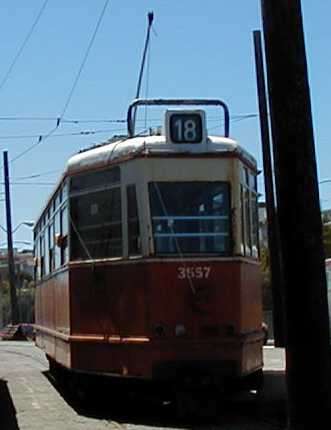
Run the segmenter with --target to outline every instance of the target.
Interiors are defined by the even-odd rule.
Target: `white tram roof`
[[[105,166],[115,161],[119,161],[123,158],[139,156],[141,154],[147,155],[174,156],[183,154],[190,155],[221,155],[227,153],[232,153],[255,168],[257,168],[256,160],[243,148],[234,139],[217,136],[208,136],[206,143],[196,144],[181,144],[167,143],[164,135],[150,136],[142,136],[130,138],[124,137],[117,140],[112,140],[102,145],[90,148],[72,156],[68,161],[66,171],[67,174],[74,173],[82,169]]]

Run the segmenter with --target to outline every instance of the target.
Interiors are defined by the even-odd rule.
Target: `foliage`
[[[262,247],[260,255],[262,276],[263,296],[263,306],[264,310],[268,310],[272,309],[272,296],[271,285],[270,266],[270,262],[269,251],[267,247]],[[331,258],[331,225],[327,225],[323,224],[323,240],[325,252],[325,258]]]
[[[262,281],[263,303],[263,310],[272,310],[272,298],[271,285],[270,266],[270,262],[269,251],[267,247],[261,247],[260,257],[261,265]]]
[[[324,223],[323,228],[323,241],[324,245],[325,253],[326,258],[331,258],[331,225],[325,225]]]

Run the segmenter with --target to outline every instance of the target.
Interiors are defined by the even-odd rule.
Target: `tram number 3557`
[[[209,266],[181,266],[177,268],[177,273],[178,279],[208,279],[210,275],[211,269]]]

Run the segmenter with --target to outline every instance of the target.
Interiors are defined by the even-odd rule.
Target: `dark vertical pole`
[[[286,372],[288,395],[289,424],[291,429],[331,428],[330,403],[330,364],[329,325],[322,228],[319,199],[311,109],[300,0],[262,0],[262,8],[268,79],[274,150],[275,175],[277,190],[277,204],[282,254],[282,259],[285,286],[284,290],[286,326]]]
[[[7,232],[7,246],[8,264],[9,284],[10,288],[11,308],[11,320],[12,324],[18,324],[18,307],[16,290],[15,267],[13,250],[12,231],[11,213],[10,196],[9,177],[8,158],[8,154],[5,150],[3,154],[4,168],[4,173],[5,195],[6,210]]]
[[[261,41],[261,31],[254,31],[254,41],[257,84],[259,107],[261,136],[263,160],[263,167],[265,188],[266,200],[268,243],[270,262],[271,281],[273,304],[273,320],[275,345],[279,347],[285,347],[284,322],[283,283],[281,264],[281,254],[279,238],[279,231],[277,217],[275,207],[275,199],[273,181],[273,174],[270,144],[269,124],[263,62],[262,46]]]
[[[145,64],[147,51],[149,43],[150,37],[150,33],[153,22],[154,16],[153,12],[149,12],[148,15],[148,25],[143,54],[141,66],[138,79],[136,94],[136,99],[139,98],[140,94],[141,87]],[[135,128],[135,123],[136,117],[137,107],[134,108],[133,121],[133,128]]]

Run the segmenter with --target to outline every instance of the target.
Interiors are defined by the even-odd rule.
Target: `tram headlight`
[[[182,324],[177,324],[175,327],[175,335],[178,337],[182,337],[186,335],[187,334],[187,330],[185,326]]]

